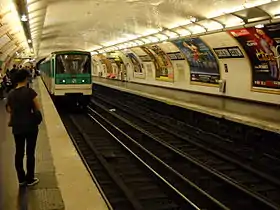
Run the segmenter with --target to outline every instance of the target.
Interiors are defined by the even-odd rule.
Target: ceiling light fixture
[[[197,18],[195,17],[191,17],[190,19],[190,23],[191,22],[193,23],[197,21]]]
[[[135,36],[136,39],[133,40],[133,36],[128,40],[121,40],[116,43],[108,43],[107,47],[112,46],[116,46],[120,49],[128,48],[133,47],[135,43],[139,46],[152,43],[162,42],[170,39],[174,39],[183,36],[190,36],[193,34],[207,34],[208,32],[213,33],[213,31],[218,30],[224,31],[231,27],[249,27],[248,25],[244,23],[241,19],[230,24],[225,24],[221,22],[208,18],[201,21],[197,18],[192,16],[189,18],[189,22],[184,25],[178,24],[174,27],[170,28],[152,29],[149,29],[142,34],[142,36]],[[234,12],[241,11],[247,8],[258,7],[256,6],[264,5],[270,2],[277,1],[279,0],[257,0],[253,3],[246,3],[236,8],[227,10],[222,12],[222,14],[216,13],[214,17],[216,18],[221,17],[227,14],[230,14]],[[262,22],[257,22],[259,23],[253,22],[251,27],[263,28],[266,23]],[[280,18],[280,14],[275,14],[273,18],[269,19],[271,23],[274,19]],[[209,23],[205,22],[208,19]],[[180,25],[180,27],[177,26]]]
[[[27,16],[26,15],[22,15],[21,18],[22,23],[23,22],[27,22],[28,20]]]
[[[264,24],[259,24],[254,27],[259,29],[261,28],[264,28]]]

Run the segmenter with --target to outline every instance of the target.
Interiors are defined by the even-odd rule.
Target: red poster
[[[259,29],[254,27],[245,29],[246,28],[235,30],[228,31],[230,34],[237,39],[238,42],[242,45],[248,56],[250,60],[253,69],[252,76],[253,87],[259,87],[273,89],[280,89],[279,55],[280,33],[280,24],[271,24]]]

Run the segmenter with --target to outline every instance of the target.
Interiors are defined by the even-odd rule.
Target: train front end
[[[57,98],[62,98],[66,99],[66,98],[72,102],[78,103],[82,102],[83,104],[88,103],[89,98],[92,94],[92,83],[91,56],[89,52],[61,52],[55,54],[55,58],[53,63],[55,71],[54,72],[54,81],[55,85],[53,95]]]

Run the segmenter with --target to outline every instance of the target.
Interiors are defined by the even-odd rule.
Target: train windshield
[[[57,55],[56,72],[58,74],[90,74],[91,65],[90,64],[90,57],[89,55],[75,54],[66,54],[62,55]]]

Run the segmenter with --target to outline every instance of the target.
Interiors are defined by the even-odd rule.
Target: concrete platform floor
[[[41,124],[38,138],[36,156],[36,176],[41,180],[38,185],[31,188],[19,188],[14,167],[14,155],[15,151],[14,140],[12,135],[11,128],[7,128],[8,120],[8,115],[5,111],[5,101],[0,101],[0,194],[0,210],[93,210],[105,210],[109,209],[109,205],[92,179],[77,152],[65,128],[44,85],[40,77],[34,81],[33,87],[38,94],[41,103],[43,118],[43,123]]]
[[[0,205],[1,210],[64,210],[64,205],[55,175],[55,170],[48,140],[45,124],[40,125],[40,129],[38,138],[36,156],[36,175],[40,180],[39,184],[30,188],[19,188],[16,175],[16,172],[14,168],[14,157],[15,149],[14,140],[10,128],[7,127],[8,119],[8,114],[5,113],[5,101],[0,101],[0,131],[1,135],[0,144],[0,195],[1,200]]]

